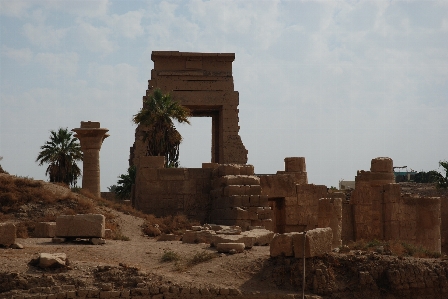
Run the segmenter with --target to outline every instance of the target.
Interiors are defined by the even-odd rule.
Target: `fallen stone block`
[[[293,243],[293,236],[298,234],[300,233],[287,233],[283,234],[275,234],[271,242],[270,247],[270,256],[272,257],[285,256],[294,256]]]
[[[254,244],[254,238],[252,237],[248,237],[241,234],[242,235],[223,235],[217,234],[212,237],[211,244],[211,246],[215,246],[220,243],[243,243],[245,244],[245,248],[248,249],[252,248]]]
[[[80,214],[76,215],[62,215],[57,217],[56,222],[56,237],[89,237],[104,238],[105,234],[105,219],[104,215],[96,214]]]
[[[11,245],[10,248],[15,249],[22,249],[25,247],[21,244],[19,243],[15,243]]]
[[[201,226],[193,226],[192,225],[191,230],[195,231],[199,231],[203,230],[203,227]]]
[[[269,245],[274,237],[274,232],[264,229],[254,229],[252,230],[246,231],[241,234],[243,235],[252,238],[253,238],[253,245],[256,246],[262,246]]]
[[[94,245],[102,245],[106,243],[105,239],[101,238],[90,238],[90,242]]]
[[[36,224],[34,232],[34,237],[37,238],[51,238],[55,237],[56,231],[56,222],[40,222]]]
[[[216,232],[217,234],[234,235],[238,235],[242,233],[241,227],[237,226],[230,226],[232,227],[227,227],[220,230]]]
[[[6,247],[8,247],[15,243],[16,239],[16,228],[14,224],[12,223],[0,223],[0,245],[2,245]]]
[[[243,243],[219,243],[215,246],[217,247],[217,251],[221,253],[228,253],[231,251],[233,251],[239,253],[243,252],[245,248],[245,244]]]
[[[193,243],[191,244],[198,243],[211,243],[213,237],[216,233],[214,231],[210,230],[206,230],[202,231],[186,231],[182,237],[182,243]]]
[[[30,262],[30,264],[37,266],[41,268],[54,268],[65,267],[66,265],[67,258],[65,253],[40,253],[38,257]]]
[[[306,232],[305,255],[306,258],[310,257],[321,256],[326,253],[330,253],[332,249],[333,234],[331,228],[327,227],[328,228],[317,228]],[[293,240],[294,256],[297,258],[303,258],[303,238],[304,233],[298,233],[293,236]]]

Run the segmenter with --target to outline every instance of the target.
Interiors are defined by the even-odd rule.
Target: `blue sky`
[[[153,66],[151,51],[170,50],[190,52],[231,52],[237,54],[233,66],[234,85],[240,96],[240,135],[248,151],[249,163],[254,165],[256,173],[273,173],[284,168],[284,157],[301,156],[306,158],[309,183],[337,186],[340,179],[353,180],[358,169],[369,170],[371,158],[383,156],[392,157],[395,166],[407,166],[417,171],[438,169],[438,161],[448,159],[448,1],[436,1],[192,1],[40,1],[0,0],[0,154],[2,167],[12,174],[46,180],[45,168],[34,163],[40,148],[49,137],[49,132],[60,127],[75,128],[80,126],[80,121],[100,121],[102,126],[108,128],[111,136],[104,141],[101,153],[101,189],[106,191],[128,167],[129,147],[133,145],[135,127],[130,120],[141,106]],[[185,167],[200,167],[202,162],[210,162],[211,122],[210,118],[193,118],[191,126],[181,124],[178,128],[185,139],[181,147],[180,163]]]

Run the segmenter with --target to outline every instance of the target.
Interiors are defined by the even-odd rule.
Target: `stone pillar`
[[[106,133],[110,130],[104,128],[100,128],[100,122],[90,122],[92,121],[85,122],[81,121],[81,128],[76,128],[72,130],[76,133],[74,137],[78,138],[83,152],[83,165],[82,188],[87,190],[97,197],[101,197],[100,188],[100,168],[99,153],[103,140],[110,135]]]

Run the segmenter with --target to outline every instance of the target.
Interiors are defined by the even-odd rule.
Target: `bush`
[[[180,255],[172,251],[165,251],[161,258],[161,262],[168,262],[179,261],[181,259]]]

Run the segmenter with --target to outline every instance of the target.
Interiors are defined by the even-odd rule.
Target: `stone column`
[[[82,188],[87,190],[97,197],[101,197],[100,188],[100,168],[99,153],[103,140],[110,135],[106,133],[110,130],[104,128],[100,128],[100,122],[90,122],[92,121],[85,122],[81,121],[81,128],[76,128],[72,130],[76,133],[74,137],[78,138],[83,152],[83,165]]]

